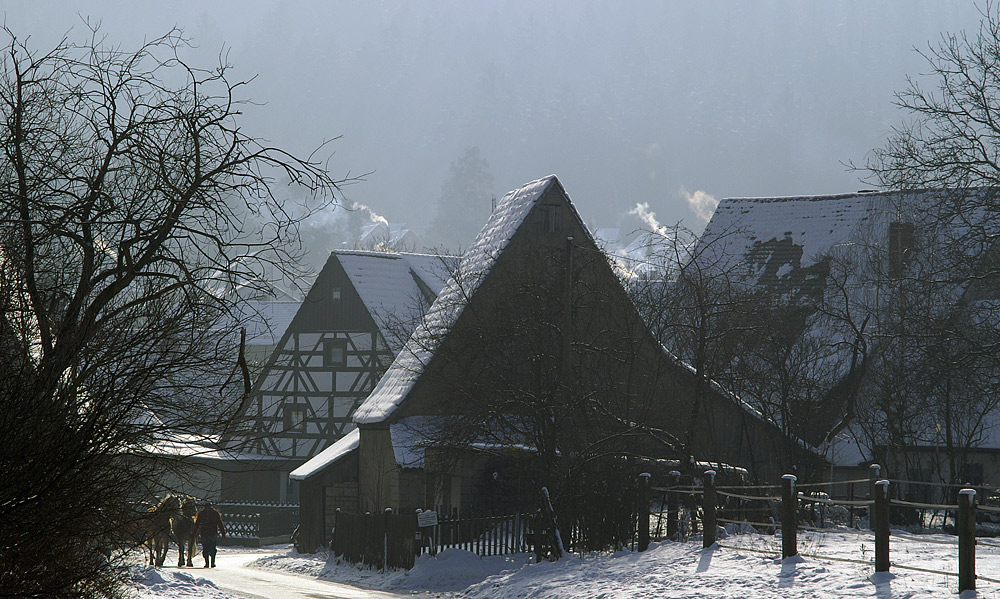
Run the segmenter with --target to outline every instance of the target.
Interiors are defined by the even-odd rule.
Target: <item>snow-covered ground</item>
[[[699,542],[654,544],[644,553],[621,552],[605,555],[572,556],[554,563],[532,564],[530,556],[480,558],[466,551],[448,550],[433,558],[421,556],[413,570],[382,573],[339,562],[325,553],[301,555],[289,547],[270,548],[277,554],[257,558],[251,566],[351,584],[364,588],[399,592],[432,591],[444,597],[455,596],[472,599],[551,598],[562,599],[582,597],[623,599],[700,597],[715,598],[771,597],[792,598],[871,597],[881,599],[939,597],[957,594],[957,577],[894,567],[892,575],[873,576],[874,542],[870,534],[847,530],[840,532],[799,532],[799,557],[782,560],[763,552],[780,550],[780,537],[755,534],[729,536],[712,549],[702,550]],[[892,563],[943,572],[957,573],[957,547],[954,536],[897,534],[892,535]],[[146,578],[139,581],[141,598],[221,599],[228,596],[205,579],[198,579],[198,571],[138,571]],[[1000,540],[982,539],[977,549],[977,573],[982,577],[1000,580]],[[1000,583],[979,579],[977,592],[963,593],[962,597],[1000,598]]]

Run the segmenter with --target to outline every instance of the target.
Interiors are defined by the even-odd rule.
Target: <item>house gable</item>
[[[463,398],[470,404],[487,395],[527,410],[534,398],[568,406],[553,425],[565,430],[596,430],[605,424],[627,428],[632,420],[668,431],[660,441],[678,448],[684,427],[697,428],[697,453],[707,458],[746,463],[747,444],[756,439],[774,439],[781,434],[728,395],[710,392],[711,409],[702,410],[693,422],[687,422],[693,381],[690,371],[667,354],[651,334],[557,179],[549,176],[506,195],[464,258],[456,277],[450,281],[382,380],[355,415],[363,440],[367,431],[390,432],[397,463],[402,467],[413,466],[413,447],[399,448],[402,441],[393,429],[412,423],[416,429],[433,427],[424,417],[462,417]],[[543,451],[544,434],[534,438],[448,439],[469,445],[497,443]],[[591,397],[608,407],[598,424],[571,408],[573,400]],[[760,459],[776,462],[771,448],[758,451]],[[499,434],[495,413],[486,434]],[[550,451],[571,452],[579,448],[561,446]],[[712,417],[727,425],[714,427]],[[405,465],[399,455],[411,456]]]
[[[342,251],[332,254],[303,301],[254,386],[251,409],[256,426],[251,449],[262,454],[303,459],[313,456],[353,428],[352,413],[373,388],[428,303],[427,296],[440,287],[448,262],[437,257],[408,254]]]

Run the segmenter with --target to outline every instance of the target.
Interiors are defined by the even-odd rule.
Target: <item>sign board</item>
[[[417,514],[417,527],[423,527],[436,526],[438,523],[438,514],[434,511],[428,510]]]

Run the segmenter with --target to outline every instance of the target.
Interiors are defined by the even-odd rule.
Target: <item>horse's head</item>
[[[182,504],[182,499],[179,495],[169,494],[160,501],[156,508],[156,511],[162,513],[170,513],[168,514],[180,513]]]
[[[181,512],[184,516],[194,518],[198,512],[198,508],[197,499],[189,495],[185,495],[182,501]]]

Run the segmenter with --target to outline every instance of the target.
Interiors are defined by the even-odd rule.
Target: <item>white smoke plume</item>
[[[368,206],[357,202],[353,202],[353,206],[349,209],[354,210],[358,210],[362,213],[368,216],[372,223],[379,223],[387,225],[389,224],[386,218],[378,214]]]
[[[696,215],[698,219],[706,223],[710,220],[719,203],[715,197],[701,190],[690,193],[682,187],[680,191],[687,203],[690,210]]]
[[[660,224],[656,218],[655,212],[649,210],[649,204],[645,202],[641,203],[637,203],[635,207],[628,214],[638,217],[650,231],[667,238],[667,228]]]

